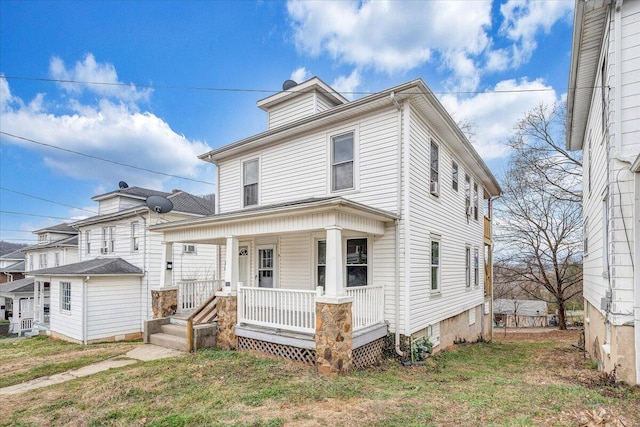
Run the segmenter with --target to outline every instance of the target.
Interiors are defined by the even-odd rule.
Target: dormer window
[[[44,233],[39,235],[38,238],[39,243],[47,243],[48,241],[48,234]]]
[[[354,132],[351,132],[337,136],[331,138],[331,190],[332,192],[355,188],[354,181]]]
[[[258,205],[259,176],[259,162],[258,158],[253,160],[245,161],[243,164],[243,207]]]

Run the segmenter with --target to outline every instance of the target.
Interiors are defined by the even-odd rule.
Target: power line
[[[10,242],[11,241],[19,241],[34,242],[35,244],[36,240],[34,239],[16,238],[10,238]],[[4,240],[4,238],[0,237],[0,240],[5,241],[9,241],[9,240]]]
[[[13,232],[30,233],[32,233],[32,231],[25,230],[13,229],[0,228],[0,232],[2,231]]]
[[[67,218],[52,216],[45,215],[35,214],[21,212],[2,210],[0,210],[0,213],[16,215],[30,216],[35,217],[39,217],[46,218],[63,220],[68,221],[74,221],[74,219],[72,218]]]
[[[122,87],[132,87],[152,89],[171,89],[197,91],[222,92],[272,93],[289,92],[294,92],[294,90],[284,90],[241,88],[231,88],[200,86],[169,85],[139,84],[116,82],[83,81],[81,80],[44,78],[20,76],[12,76],[0,75],[0,78],[4,78],[8,80],[14,80],[35,81],[55,83],[95,85]],[[552,88],[537,88],[533,89],[514,89],[475,91],[431,91],[435,94],[461,94],[510,93],[547,92],[556,91]],[[355,95],[370,95],[378,92],[369,91],[335,91],[331,93]],[[595,85],[588,87],[580,87],[574,89],[592,89],[597,87]]]
[[[97,212],[83,208],[78,207],[74,206],[43,198],[25,193],[14,190],[13,190],[0,186],[0,190],[10,192],[28,197],[47,202],[63,206],[88,212],[93,214],[97,214]]]
[[[211,185],[215,185],[214,183],[180,176],[157,171],[141,167],[120,162],[84,153],[60,147],[54,145],[41,142],[35,140],[1,131],[0,134],[2,134],[11,137],[43,146],[78,155],[126,167],[169,177],[181,179]]]

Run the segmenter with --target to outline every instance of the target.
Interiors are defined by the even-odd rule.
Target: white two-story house
[[[75,263],[41,265],[37,271],[30,272],[36,283],[50,283],[50,306],[49,329],[52,336],[83,343],[140,338],[144,321],[151,317],[153,287],[158,285],[163,255],[162,235],[148,231],[151,225],[189,218],[197,218],[214,212],[214,202],[176,189],[170,193],[123,185],[120,189],[93,197],[98,203],[98,214],[71,224],[78,239],[78,258]],[[212,290],[215,277],[216,246],[186,242],[172,250],[174,281],[164,285],[175,290],[182,286],[182,300],[173,299],[172,308],[175,313],[196,303],[188,298],[196,286],[207,286]],[[157,213],[145,203],[151,196],[164,198],[173,206],[170,212]]]
[[[640,266],[640,1],[576,1],[567,111],[567,149],[583,151],[584,278],[585,342],[586,350],[604,372],[614,372],[617,379],[633,384],[640,384]]]
[[[215,215],[153,226],[152,230],[162,232],[167,245],[188,241],[220,244],[225,283],[218,306],[218,343],[223,347],[260,350],[317,364],[322,372],[344,371],[371,363],[379,354],[390,332],[397,352],[410,359],[412,341],[427,339],[438,350],[461,340],[470,341],[488,337],[491,329],[490,242],[489,201],[501,191],[491,172],[423,80],[415,80],[351,102],[316,77],[257,102],[267,114],[267,131],[200,155],[200,159],[215,164],[218,202]]]

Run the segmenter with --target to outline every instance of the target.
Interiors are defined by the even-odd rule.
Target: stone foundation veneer
[[[216,346],[222,349],[228,350],[237,348],[237,337],[235,333],[235,328],[237,321],[237,295],[231,295],[224,293],[226,294],[217,294],[218,321],[217,322],[218,328],[216,340]]]
[[[177,310],[178,290],[174,288],[170,288],[166,289],[161,289],[151,290],[153,319],[167,317],[175,314]]]
[[[317,372],[324,375],[331,374],[345,373],[350,371],[353,367],[352,353],[353,347],[352,312],[352,302],[338,304],[334,304],[321,302],[316,302],[316,329],[315,333],[316,351],[317,358],[316,363]]]

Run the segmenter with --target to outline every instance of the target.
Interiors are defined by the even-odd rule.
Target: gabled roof
[[[143,275],[143,271],[139,268],[129,263],[121,258],[97,258],[94,259],[56,267],[37,270],[28,272],[29,276],[84,276],[88,275],[97,276]]]
[[[413,106],[419,110],[429,121],[435,130],[444,139],[451,142],[451,147],[454,151],[464,162],[475,170],[488,194],[492,196],[500,195],[502,191],[497,181],[487,166],[466,137],[444,107],[422,79],[417,79],[408,82],[300,119],[266,131],[208,152],[199,156],[200,159],[216,164],[223,159],[284,141],[288,141],[298,136],[330,125],[334,125],[363,115],[382,108],[395,107],[397,103],[407,100],[411,100]]]
[[[0,294],[23,293],[34,292],[34,278],[31,277],[0,284]]]
[[[594,87],[599,85],[595,80],[599,67],[600,56],[603,44],[609,1],[603,0],[576,0],[575,4],[573,38],[567,100],[567,120],[566,147],[570,150],[578,150],[582,148]]]
[[[169,196],[171,193],[143,188],[133,186],[135,187],[128,187],[123,189],[119,189],[106,193],[92,197],[92,200],[98,201],[117,196],[122,196],[135,199],[146,200],[146,198],[153,195],[157,195],[165,197]]]
[[[77,234],[77,230],[67,223],[62,223],[57,225],[51,226],[37,230],[33,231],[34,234],[39,234],[47,232],[50,232],[64,234],[70,234],[74,235]]]
[[[212,200],[208,200],[183,191],[177,191],[166,197],[173,202],[174,208],[173,210],[177,212],[189,213],[203,215],[209,215],[215,213],[215,202]]]
[[[60,247],[78,247],[78,241],[77,230],[74,229],[75,235],[54,241],[44,244],[37,244],[28,246],[22,249],[23,251],[27,251],[41,249]]]
[[[0,259],[5,260],[24,260],[25,258],[24,252],[23,254],[21,249],[0,256]]]
[[[0,268],[0,272],[9,273],[24,273],[25,271],[25,262],[24,260],[16,263],[3,268]]]

